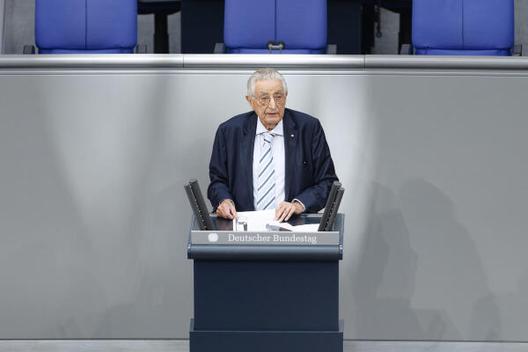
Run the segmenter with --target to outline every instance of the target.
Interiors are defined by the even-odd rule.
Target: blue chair
[[[252,54],[265,53],[303,54],[320,54],[327,53],[327,0],[225,0],[224,25],[224,47],[215,47],[215,52]]]
[[[506,56],[512,55],[512,50],[514,46],[514,0],[413,0],[412,39],[415,55],[473,55]]]
[[[35,15],[35,31],[36,43],[40,54],[107,53],[132,53],[137,43],[137,0],[36,0]]]

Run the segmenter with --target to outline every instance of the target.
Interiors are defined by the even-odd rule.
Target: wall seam
[[[84,31],[85,38],[84,45],[84,49],[87,49],[88,47],[88,0],[85,0],[85,33]]]
[[[274,42],[276,42],[278,41],[277,34],[277,28],[278,6],[278,0],[275,0],[275,5],[274,26]]]
[[[465,2],[466,1],[462,0],[462,49],[466,49],[465,42],[465,9],[464,4],[465,6]]]

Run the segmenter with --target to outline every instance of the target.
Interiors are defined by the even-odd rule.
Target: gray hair
[[[257,81],[273,80],[277,80],[281,81],[285,95],[287,95],[288,90],[286,82],[283,76],[276,70],[272,68],[259,68],[251,75],[247,82],[247,96],[255,96],[255,86]]]

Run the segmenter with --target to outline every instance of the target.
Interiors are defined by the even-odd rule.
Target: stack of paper
[[[317,232],[319,225],[318,223],[314,224],[307,224],[294,226],[286,222],[279,222],[275,220],[275,209],[271,209],[267,210],[255,211],[237,212],[237,218],[233,220],[233,227],[234,231],[244,231],[242,224],[247,223],[247,231],[269,231],[271,230],[276,231],[283,230],[295,232]]]
[[[317,232],[318,230],[319,225],[318,223],[314,224],[292,225],[286,222],[283,222],[273,221],[267,224],[267,229],[276,231],[285,230],[295,232]]]

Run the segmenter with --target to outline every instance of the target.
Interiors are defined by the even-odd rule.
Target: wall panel
[[[23,58],[0,62],[0,292],[0,338],[185,338],[192,313],[192,265],[186,258],[186,242],[190,212],[182,186],[190,177],[197,177],[205,190],[207,183],[207,165],[215,129],[226,118],[249,109],[243,97],[246,80],[253,64],[202,63],[202,67],[189,55],[189,67],[157,62],[142,65],[125,60],[81,65],[73,58],[52,66],[47,59],[33,64]],[[345,256],[341,266],[341,316],[345,319],[346,339],[526,341],[528,294],[526,210],[528,168],[525,161],[527,120],[523,117],[528,81],[523,70],[500,71],[501,60],[494,69],[414,68],[389,63],[372,68],[359,57],[350,57],[350,64],[299,66],[277,61],[289,83],[288,105],[319,117],[325,129],[338,173],[346,189],[342,210],[347,214]]]

